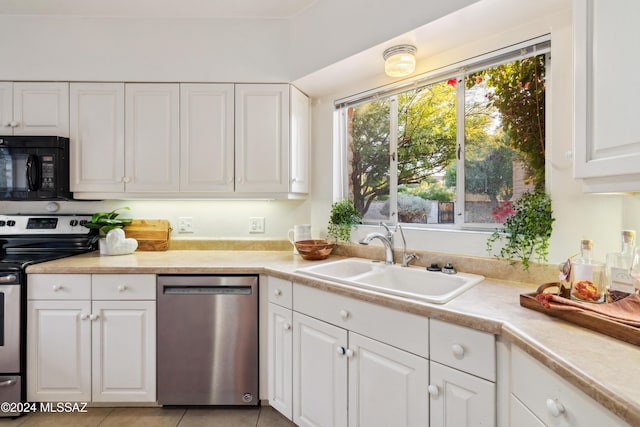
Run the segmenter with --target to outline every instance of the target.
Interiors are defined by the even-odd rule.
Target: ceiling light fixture
[[[385,73],[391,77],[404,77],[414,72],[416,63],[415,54],[417,50],[415,46],[409,45],[397,45],[399,46],[394,46],[387,49],[383,52],[383,57],[385,61]]]

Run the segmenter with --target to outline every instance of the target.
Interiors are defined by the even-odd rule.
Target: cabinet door
[[[125,157],[124,148],[124,83],[70,83],[70,123],[71,191],[76,192],[88,191],[93,192],[124,192],[124,186],[123,182]]]
[[[586,181],[586,189],[590,191],[640,191],[640,126],[637,101],[640,96],[640,86],[629,81],[621,88],[620,83],[622,73],[632,73],[640,67],[640,58],[634,54],[640,34],[636,19],[640,14],[640,3],[621,0],[607,1],[583,0],[574,2],[575,81],[574,86],[575,129],[574,134],[574,175],[580,178],[601,178]]]
[[[10,82],[0,82],[0,134],[9,135],[13,134],[13,125],[13,84]]]
[[[544,427],[545,425],[518,399],[512,394],[510,397],[509,414],[510,418],[509,425],[521,427]]]
[[[180,145],[179,120],[179,84],[153,84],[141,83],[139,84],[126,84],[125,89],[125,184],[127,192],[163,192],[179,190]]]
[[[291,95],[290,106],[291,104],[290,125],[291,151],[290,156],[291,158],[290,165],[291,182],[290,191],[297,193],[309,193],[309,178],[310,174],[309,167],[310,143],[310,109],[309,98],[295,87],[290,88]]]
[[[13,83],[13,120],[18,123],[14,130],[14,135],[51,135],[69,137],[69,84],[61,82],[53,82],[49,83]]]
[[[423,427],[429,425],[429,401],[427,390],[429,383],[429,364],[428,360],[349,331],[349,422],[349,426],[382,426],[408,426]]]
[[[495,384],[474,376],[439,364],[434,362],[430,362],[430,382],[429,386],[430,404],[430,427],[444,426],[453,427],[478,426],[491,426],[496,424]]]
[[[235,122],[236,156],[235,160],[236,192],[289,192],[289,85],[283,84],[241,84],[236,86],[235,101]]]
[[[347,348],[347,331],[329,324],[298,313],[293,312],[293,383],[294,423],[299,426],[321,426],[334,427],[347,426],[347,361],[346,354],[342,354]]]
[[[268,337],[268,363],[269,403],[272,407],[291,420],[293,416],[292,381],[293,366],[292,359],[292,347],[293,343],[292,326],[292,311],[273,303],[269,303],[268,316],[269,316]]]
[[[92,354],[93,402],[152,402],[156,400],[156,305],[155,301],[93,301],[92,306]]]
[[[545,425],[560,427],[569,427],[604,426],[611,427],[628,425],[608,410],[571,384],[567,382],[537,360],[518,347],[512,346],[511,361],[511,392],[521,403]]]
[[[180,84],[181,146],[180,191],[209,192],[233,192],[234,168],[234,84]]]
[[[89,316],[91,307],[89,301],[54,301],[32,300],[28,302],[27,337],[27,401],[91,401],[91,328]]]

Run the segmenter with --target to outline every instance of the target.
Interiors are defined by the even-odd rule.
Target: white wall
[[[127,81],[233,82],[289,82],[288,57],[288,20],[279,19],[193,19],[56,16],[14,16],[0,15],[0,48],[3,53],[0,80]]]
[[[547,33],[551,33],[552,43],[551,77],[548,82],[547,127],[547,190],[552,197],[554,214],[556,220],[550,246],[550,263],[560,262],[578,252],[580,239],[587,238],[595,240],[595,256],[603,260],[607,252],[619,250],[620,231],[624,227],[636,227],[640,232],[640,215],[628,215],[626,211],[640,212],[640,198],[631,196],[586,194],[582,192],[581,182],[572,178],[572,163],[565,154],[572,151],[573,129],[573,86],[572,13],[570,8],[545,16],[531,17],[526,21],[513,21],[510,26],[500,26],[489,35],[478,39],[471,32],[466,43],[442,53],[428,58],[427,66],[418,64],[418,73],[431,71],[445,66]],[[332,101],[377,87],[385,78],[382,74],[382,61],[379,62],[380,74],[369,78],[370,69],[361,70],[361,76],[351,63],[348,76],[351,83],[348,88],[324,95],[314,103],[314,150],[318,153],[333,150],[333,135],[326,130],[333,122]],[[486,239],[490,233],[459,231],[427,230],[406,231],[408,247],[417,249],[486,256]],[[312,224],[316,229],[326,225],[328,207],[326,202],[312,204]],[[322,187],[316,189],[314,199],[329,200],[333,193],[331,184],[323,182],[321,173],[314,172],[313,181],[322,183]],[[324,154],[314,162],[315,171],[324,171],[332,167],[332,155]],[[376,227],[362,226],[351,237],[355,242]],[[499,4],[500,1],[481,2],[486,5]],[[489,11],[499,17],[500,9]],[[318,78],[316,74],[313,84],[315,88]],[[331,68],[340,68],[338,63]],[[402,244],[396,239],[396,245]]]
[[[309,201],[228,200],[224,201],[190,200],[168,201],[112,200],[91,202],[81,201],[59,202],[60,210],[56,213],[81,213],[90,214],[101,211],[108,211],[125,206],[129,207],[130,211],[122,211],[121,217],[126,218],[168,219],[173,229],[170,239],[285,239],[292,224],[309,223]],[[0,202],[0,214],[14,213],[47,214],[45,202]],[[194,233],[177,233],[178,217],[193,217]],[[265,217],[265,233],[249,233],[249,217]],[[313,229],[312,234],[316,238],[320,231]]]
[[[291,78],[295,80],[392,38],[433,21],[479,0],[468,0],[426,1],[422,0],[319,0],[293,18],[291,22]]]

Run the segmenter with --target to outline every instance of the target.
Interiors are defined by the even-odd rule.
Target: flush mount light
[[[399,46],[394,46],[387,49],[383,52],[383,57],[385,61],[385,73],[391,77],[402,77],[410,74],[415,70],[416,58],[415,60],[416,47],[411,45],[397,45]]]

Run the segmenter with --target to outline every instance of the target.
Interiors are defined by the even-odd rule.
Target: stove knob
[[[85,220],[80,220],[79,223],[79,224],[83,226],[89,221]]]
[[[78,220],[72,219],[70,222],[70,226],[72,226],[73,227],[78,225]]]
[[[6,224],[7,223],[3,220],[0,220],[0,227],[4,227]]]
[[[8,220],[6,223],[7,226],[11,226],[9,227],[15,226],[16,222],[13,220]]]

